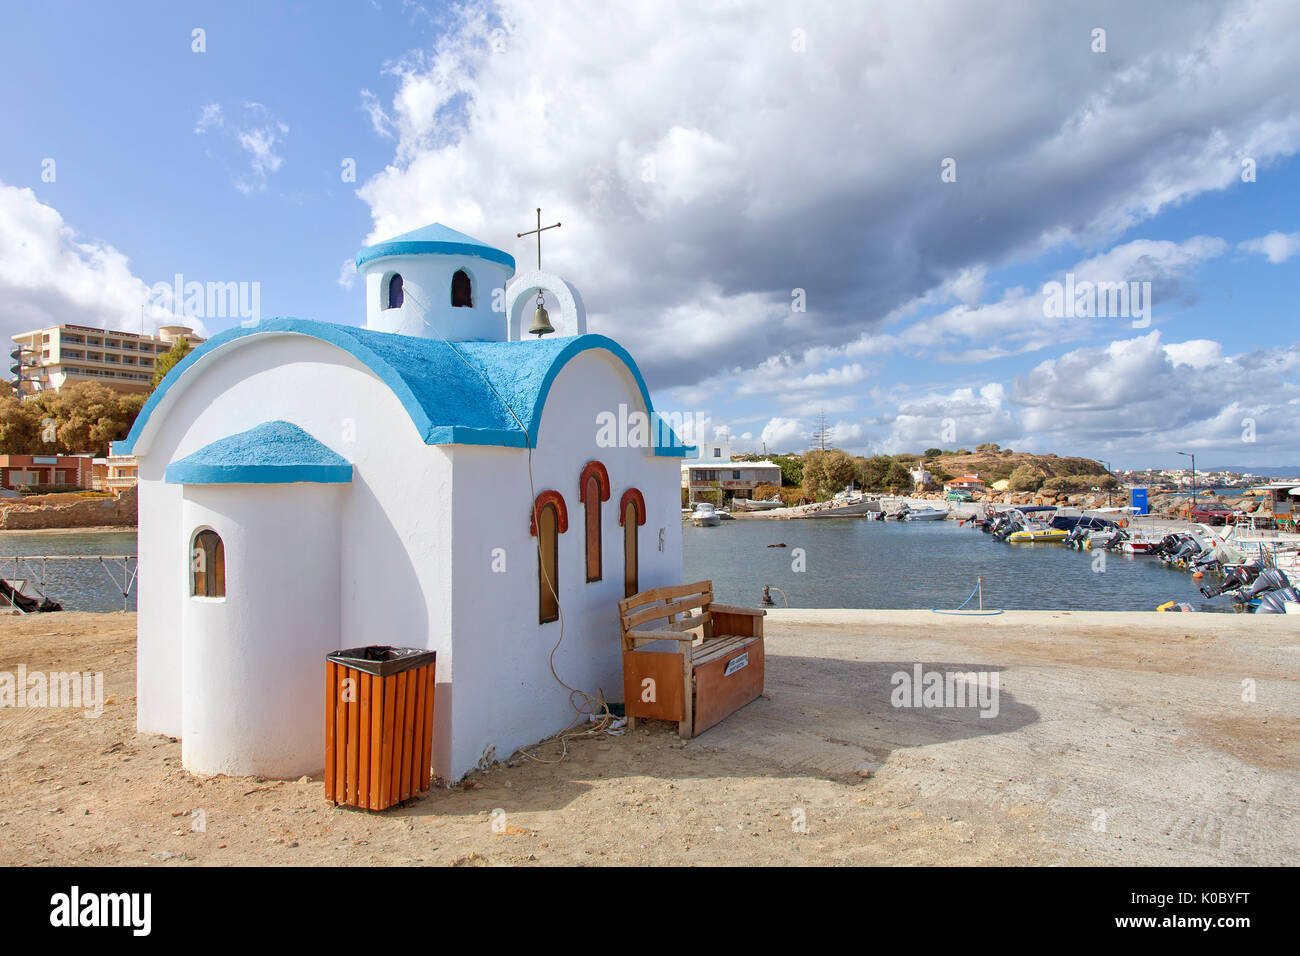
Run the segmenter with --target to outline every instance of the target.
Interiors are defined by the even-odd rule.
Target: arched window
[[[201,530],[194,537],[191,552],[191,596],[208,597],[225,597],[225,589],[224,546],[220,536],[213,530]]]
[[[463,270],[459,270],[452,276],[451,293],[451,303],[453,307],[472,307],[472,284],[469,275]]]
[[[530,533],[538,539],[539,624],[555,621],[559,619],[558,536],[567,531],[567,510],[562,496],[557,491],[547,490],[538,495],[532,507],[530,526]]]
[[[387,291],[387,309],[393,309],[402,308],[404,301],[404,283],[401,274],[393,274],[389,280]]]
[[[610,498],[610,488],[608,474],[602,463],[593,460],[587,463],[580,476],[579,489],[579,499],[584,505],[586,545],[586,579],[588,583],[602,580],[602,529],[600,504]]]
[[[620,524],[624,529],[625,587],[625,597],[630,597],[639,590],[639,570],[638,527],[644,524],[646,519],[646,511],[643,496],[639,490],[632,488],[625,492],[620,501]]]

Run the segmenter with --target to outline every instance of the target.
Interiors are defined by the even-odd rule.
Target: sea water
[[[984,608],[1149,611],[1168,601],[1186,602],[1201,610],[1231,610],[1230,598],[1206,602],[1189,572],[1165,567],[1152,557],[1068,549],[1061,543],[1007,544],[957,521],[909,522],[863,520],[859,517],[792,520],[752,519],[725,520],[716,527],[683,526],[684,574],[686,581],[711,579],[718,602],[758,607],[766,583],[777,606],[816,608],[954,609],[968,599],[982,577]],[[978,607],[978,596],[965,607]]]

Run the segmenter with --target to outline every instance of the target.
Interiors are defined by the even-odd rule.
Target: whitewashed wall
[[[453,452],[456,504],[452,538],[456,552],[453,623],[457,654],[452,692],[453,752],[439,755],[439,775],[456,780],[491,752],[498,760],[563,728],[575,717],[567,691],[553,677],[547,660],[560,634],[560,622],[538,624],[537,543],[528,530],[531,506],[527,456],[523,450],[456,445]],[[559,538],[559,593],[564,625],[564,641],[555,656],[555,668],[566,683],[594,695],[601,689],[609,701],[623,700],[617,603],[624,595],[623,529],[618,523],[618,502],[629,486],[640,489],[647,505],[647,523],[639,529],[641,589],[681,582],[680,460],[654,456],[650,448],[598,448],[596,414],[603,409],[617,413],[620,402],[645,412],[634,377],[621,362],[604,350],[579,353],[554,379],[531,463],[536,494],[551,488],[563,494],[569,517],[568,531]],[[602,504],[603,578],[586,584],[584,514],[579,498],[579,475],[592,458],[604,463],[611,481],[610,499]],[[493,550],[504,549],[506,572],[493,572]]]
[[[225,553],[226,597],[187,597],[182,608],[182,755],[184,768],[196,773],[292,777],[320,770],[324,763],[324,658],[339,647],[340,514],[345,485],[296,483],[275,485],[187,485],[181,510],[185,530],[209,528],[221,535]]]
[[[338,647],[385,643],[439,650],[438,679],[451,667],[450,600],[427,597],[450,594],[450,523],[443,503],[450,500],[451,468],[445,449],[426,445],[391,390],[344,350],[306,336],[258,336],[241,339],[211,355],[173,387],[148,425],[139,445],[141,484],[138,700],[140,730],[178,735],[182,730],[180,621],[188,599],[188,541],[193,530],[181,512],[181,487],[162,483],[165,465],[211,442],[276,418],[291,421],[354,464],[353,483],[338,490],[339,586],[321,589],[317,600],[338,619]],[[237,562],[254,560],[269,571],[296,558],[294,539],[261,534],[257,556],[246,555],[226,540],[228,574]],[[314,713],[323,695],[324,653],[302,663],[317,673],[317,688],[300,706]],[[434,745],[446,752],[451,721],[439,696]],[[323,766],[323,726],[304,745],[318,749],[315,771]],[[233,486],[255,497],[265,486]]]
[[[504,288],[514,270],[502,264],[471,256],[421,255],[387,257],[367,262],[364,266],[366,289],[367,328],[424,338],[444,338],[450,340],[505,340],[505,312],[493,310],[494,289],[500,289],[498,308],[504,310]],[[450,298],[452,275],[461,268],[471,276],[473,308],[451,307]],[[387,309],[388,278],[394,273],[402,274],[406,297],[402,309]]]

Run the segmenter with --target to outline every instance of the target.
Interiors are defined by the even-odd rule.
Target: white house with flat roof
[[[688,490],[688,502],[694,504],[701,495],[709,495],[708,500],[713,500],[712,495],[719,491],[731,492],[733,497],[750,498],[753,490],[761,484],[769,484],[779,487],[783,483],[780,466],[772,462],[733,461],[730,442],[701,442],[696,445],[696,457],[681,461],[681,487]]]

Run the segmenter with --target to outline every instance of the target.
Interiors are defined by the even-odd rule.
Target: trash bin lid
[[[362,672],[382,677],[386,677],[435,663],[436,652],[423,649],[397,647],[382,645],[369,646],[339,650],[327,656],[328,660]]]

